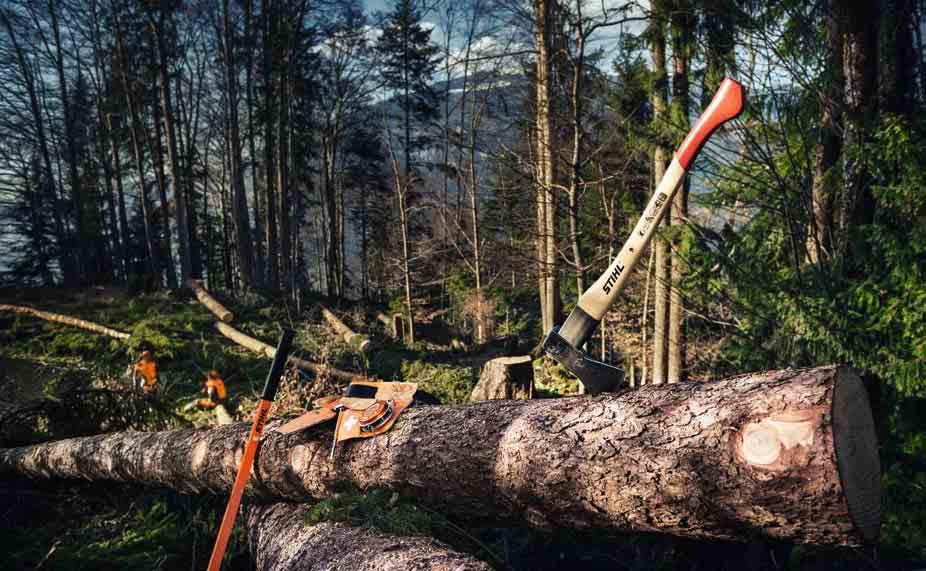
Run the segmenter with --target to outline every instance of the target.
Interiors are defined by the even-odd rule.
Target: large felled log
[[[279,503],[253,506],[248,510],[247,522],[250,550],[257,571],[287,571],[317,569],[337,569],[361,571],[395,571],[418,570],[441,571],[487,571],[491,569],[487,564],[467,555],[461,554],[434,540],[420,537],[398,537],[338,523],[322,523],[307,526],[305,518],[308,509],[305,505]]]
[[[532,360],[530,356],[517,356],[513,357],[501,357],[487,361],[483,367],[479,379],[470,396],[470,401],[478,401],[498,399],[530,399],[533,395],[533,373]]]
[[[52,322],[80,328],[119,339],[128,339],[131,335],[126,333],[95,323],[81,319],[55,313],[40,310],[25,306],[12,305],[6,304],[0,304],[0,311],[8,311],[33,315],[35,317]]]
[[[369,338],[364,335],[358,334],[351,329],[332,312],[325,307],[321,306],[322,315],[326,321],[335,331],[339,335],[343,338],[345,342],[353,348],[362,352],[368,352],[371,346]]]
[[[387,436],[349,442],[339,447],[335,463],[325,460],[330,449],[331,429],[315,429],[289,435],[266,434],[247,492],[257,497],[298,500],[329,495],[347,483],[362,489],[381,487],[401,492],[446,513],[474,520],[518,518],[539,526],[658,531],[684,535],[737,539],[759,532],[774,537],[814,543],[851,544],[877,537],[879,526],[879,465],[872,417],[861,381],[849,367],[827,367],[751,374],[715,382],[648,386],[621,394],[521,401],[491,401],[455,407],[429,406],[408,408]],[[249,425],[239,423],[206,431],[110,434],[0,451],[0,472],[39,477],[71,477],[147,482],[189,491],[228,491]]]
[[[261,341],[249,336],[222,322],[216,322],[215,326],[221,334],[240,345],[257,353],[263,354],[272,359],[275,354],[275,348]],[[346,382],[371,380],[363,375],[320,365],[294,356],[290,356],[288,362],[302,369],[317,375],[325,374],[332,378]]]
[[[232,312],[219,302],[205,289],[200,281],[192,278],[186,281],[188,287],[193,291],[198,301],[202,304],[222,322],[230,323],[234,316]]]

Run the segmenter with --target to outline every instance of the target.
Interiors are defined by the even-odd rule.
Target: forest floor
[[[0,303],[21,304],[90,320],[133,334],[126,342],[16,314],[0,314],[0,447],[117,430],[156,430],[189,426],[208,427],[217,423],[212,412],[183,408],[198,397],[207,372],[215,368],[229,388],[228,408],[236,420],[249,420],[270,361],[223,338],[214,327],[214,317],[187,294],[160,293],[131,296],[119,289],[56,290],[0,290]],[[0,482],[0,552],[4,553],[3,569],[198,569],[206,565],[225,498],[220,496],[187,496],[168,490],[124,484],[17,480]],[[688,569],[749,570],[910,569],[926,568],[925,553],[908,551],[898,542],[876,549],[818,548],[754,539],[746,543],[696,541],[651,534],[608,536],[502,527],[473,529],[435,514],[404,529],[434,536],[487,561],[499,569]],[[452,325],[436,322],[421,324],[421,341],[409,349],[389,339],[373,315],[377,308],[358,306],[334,307],[347,323],[374,338],[375,348],[369,355],[358,354],[323,325],[317,299],[304,302],[301,311],[282,301],[271,302],[255,296],[227,304],[235,313],[235,328],[273,345],[283,324],[297,331],[296,354],[305,359],[390,380],[408,380],[447,403],[465,403],[485,361],[499,355],[528,353],[532,340],[502,340],[479,347],[451,350]],[[284,381],[272,414],[276,416],[300,412],[310,400],[339,390],[331,380],[291,374]],[[337,507],[321,501],[313,512],[318,519],[341,518],[359,525],[383,526],[383,518],[365,519],[375,498],[345,497]],[[143,347],[156,352],[160,386],[155,398],[144,398],[132,387],[126,373]],[[576,382],[537,359],[537,396],[554,397],[577,392]],[[226,557],[226,569],[251,569],[244,533],[238,525]],[[404,512],[395,509],[384,519],[401,518]]]

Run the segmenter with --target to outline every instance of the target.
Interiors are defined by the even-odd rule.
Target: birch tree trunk
[[[834,366],[743,375],[712,383],[678,383],[592,397],[486,402],[463,406],[424,406],[407,409],[386,437],[357,440],[340,445],[330,462],[331,429],[308,430],[287,435],[272,432],[277,420],[268,425],[246,493],[257,498],[300,501],[328,496],[348,485],[364,490],[382,488],[399,492],[448,515],[475,522],[515,520],[546,528],[654,531],[686,536],[748,540],[756,534],[805,543],[852,544],[877,539],[880,521],[880,471],[874,425],[865,390],[858,376],[849,368]],[[229,492],[251,423],[239,423],[213,429],[146,433],[130,432],[71,439],[0,451],[0,475],[123,481],[167,486],[187,492]]]

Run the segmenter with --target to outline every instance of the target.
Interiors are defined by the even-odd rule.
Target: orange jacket
[[[205,383],[205,392],[213,394],[218,401],[224,401],[227,395],[227,391],[223,380],[219,377],[217,372],[211,370]]]
[[[143,351],[139,357],[139,359],[135,366],[135,373],[136,377],[141,377],[143,380],[142,388],[145,393],[152,393],[156,390],[157,380],[157,368],[155,360],[149,351]]]

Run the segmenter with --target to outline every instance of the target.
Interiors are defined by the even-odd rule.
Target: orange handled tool
[[[288,359],[294,335],[292,330],[284,330],[278,344],[262,395],[257,407],[253,424],[247,441],[221,524],[208,567],[208,571],[219,571],[237,514],[238,508],[254,462],[258,444],[266,424],[269,413],[278,388],[284,367]]]
[[[714,97],[677,150],[671,162],[632,233],[608,268],[590,288],[583,293],[574,309],[560,328],[555,327],[548,333],[544,346],[547,353],[580,379],[589,394],[595,394],[616,389],[624,375],[619,369],[593,359],[583,350],[583,346],[597,328],[601,320],[616,299],[670,206],[673,198],[698,154],[710,136],[723,124],[739,115],[743,109],[745,101],[745,91],[742,85],[728,78],[723,81]]]

